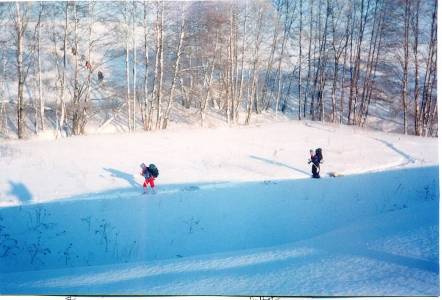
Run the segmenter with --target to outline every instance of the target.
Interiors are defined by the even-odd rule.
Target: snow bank
[[[0,144],[0,294],[119,294],[280,295],[439,295],[438,216],[439,201],[437,139],[389,134],[342,126],[325,125],[318,122],[281,122],[247,127],[192,129],[177,128],[166,131],[115,135],[101,134],[55,140],[8,141]],[[157,195],[141,195],[139,165],[142,161],[159,166],[158,191]],[[322,147],[325,160],[321,168],[322,175],[335,171],[345,176],[310,180],[310,167],[307,163],[309,148]]]
[[[139,195],[137,188],[125,188],[61,199],[47,203],[4,208],[0,210],[0,293],[135,294],[231,294],[240,295],[257,294],[280,295],[437,295],[439,279],[438,254],[438,168],[434,166],[321,179],[273,180],[259,182],[171,184],[161,186],[157,195]]]

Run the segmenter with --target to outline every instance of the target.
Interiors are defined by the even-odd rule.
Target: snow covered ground
[[[246,127],[207,129],[176,129],[159,132],[113,135],[94,135],[57,140],[8,141],[0,144],[0,294],[124,294],[185,295],[333,295],[337,296],[352,295],[439,295],[439,188],[437,139],[383,133],[344,126],[339,127],[313,122],[292,121]],[[154,162],[160,169],[157,195],[141,195],[139,169],[140,162]],[[315,180],[309,178],[308,149],[322,146],[324,157],[321,173],[337,172],[345,176]]]

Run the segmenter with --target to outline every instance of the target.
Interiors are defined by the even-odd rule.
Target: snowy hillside
[[[64,294],[247,295],[439,295],[438,217],[439,194],[437,139],[389,134],[346,127],[332,127],[313,122],[282,122],[248,127],[188,130],[182,129],[126,135],[95,135],[57,140],[12,141],[0,144],[0,294]],[[139,163],[156,163],[160,172],[157,194],[141,195]],[[320,180],[309,178],[308,149],[322,146],[324,157]],[[345,176],[333,178],[327,177],[327,172],[336,172]]]
[[[438,135],[437,82],[437,1],[326,1],[322,0],[300,1],[283,0],[203,1],[94,1],[34,1],[4,2],[0,14],[0,138],[19,139],[43,135],[50,131],[63,135],[79,135],[110,131],[129,132],[143,128],[148,131],[195,124],[210,127],[213,120],[225,124],[247,124],[268,113],[289,118],[345,124],[391,132],[433,137]]]

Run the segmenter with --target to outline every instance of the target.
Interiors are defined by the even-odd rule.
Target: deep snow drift
[[[261,127],[171,131],[119,136],[89,136],[56,141],[35,141],[6,143],[1,146],[0,202],[4,207],[0,209],[0,292],[4,294],[91,294],[314,295],[439,295],[438,218],[439,193],[438,179],[437,140],[326,126],[316,123],[289,122]],[[156,163],[160,170],[157,195],[140,195],[140,177],[136,177],[140,161]],[[322,173],[337,171],[346,176],[317,180],[309,179],[308,149],[322,145],[325,158]]]

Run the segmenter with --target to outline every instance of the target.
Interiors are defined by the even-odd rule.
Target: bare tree
[[[253,103],[255,103],[256,110],[258,110],[258,96],[259,96],[257,92],[258,88],[258,77],[259,55],[260,49],[262,44],[263,36],[262,32],[263,20],[263,6],[255,6],[256,14],[255,22],[256,33],[254,41],[254,48],[252,60],[252,69],[250,72],[250,79],[249,88],[250,92],[248,93],[247,112],[245,123],[247,125],[250,123],[252,111]]]
[[[167,107],[165,111],[163,120],[162,129],[166,129],[168,122],[173,101],[175,94],[175,88],[180,65],[180,61],[182,54],[183,43],[185,36],[185,8],[184,3],[181,6],[181,23],[179,35],[179,39],[178,46],[176,52],[176,58],[174,63],[173,70],[172,80]]]
[[[348,108],[349,109],[348,114],[347,123],[355,125],[356,121],[355,115],[358,97],[359,95],[359,83],[361,66],[362,60],[361,62],[362,44],[367,21],[368,14],[370,7],[370,2],[366,3],[365,0],[361,0],[360,9],[360,14],[358,32],[358,37],[356,43],[356,53],[353,58],[355,60],[349,59],[352,63],[351,75],[350,92]],[[353,44],[353,39],[351,39],[351,44]],[[351,56],[352,54],[352,50],[350,50]]]
[[[245,65],[244,66],[245,58],[246,42],[247,32],[247,12],[247,2],[245,2],[244,5],[244,11],[242,36],[241,55],[241,66],[239,78],[239,85],[238,89],[239,89],[238,101],[237,101],[235,109],[236,119],[237,121],[238,109],[243,100],[244,84],[245,69],[244,71]]]
[[[407,134],[408,120],[408,82],[409,50],[409,33],[411,12],[410,7],[411,5],[410,0],[405,0],[404,7],[404,12],[403,16],[404,20],[404,35],[402,44],[403,46],[403,60],[401,63],[403,69],[402,86],[401,96],[402,100],[403,110],[403,130],[404,134]]]
[[[345,31],[343,34],[339,34],[338,29],[339,22],[342,15],[342,11],[343,7],[337,7],[333,5],[329,8],[331,9],[332,27],[332,45],[334,56],[333,80],[332,89],[332,111],[331,122],[336,122],[337,102],[336,96],[339,66],[341,57],[347,47],[349,38],[349,32],[350,20],[347,16],[346,20]],[[345,61],[344,64],[345,67]]]
[[[66,2],[57,4],[38,2],[30,5],[22,2],[0,5],[1,24],[13,35],[11,41],[0,41],[2,61],[2,84],[0,112],[2,131],[7,131],[8,87],[17,81],[17,100],[16,104],[17,135],[23,139],[27,126],[38,131],[54,128],[58,136],[63,131],[84,135],[86,125],[96,120],[103,126],[112,123],[132,132],[141,118],[143,130],[164,129],[171,125],[172,112],[200,116],[203,127],[209,122],[208,115],[217,115],[229,124],[237,124],[241,113],[245,114],[244,124],[249,124],[256,113],[272,110],[274,115],[295,113],[297,119],[307,118],[359,126],[376,126],[371,117],[381,116],[374,104],[383,106],[390,117],[400,119],[399,129],[405,133],[412,133],[419,135],[437,135],[437,1],[405,0],[357,0],[349,2],[341,0],[276,1],[192,1],[176,7],[162,0],[137,2],[123,3]],[[16,51],[14,57],[9,55],[11,46]],[[4,14],[12,17],[5,22]],[[103,71],[107,77],[103,82]],[[45,62],[49,57],[51,64]]]
[[[125,31],[126,55],[125,59],[126,77],[126,95],[127,115],[128,113],[127,119],[128,125],[127,123],[128,129],[129,133],[130,132],[132,127],[131,120],[131,112],[130,93],[130,89],[129,60],[129,1],[125,2],[124,14],[125,24]]]
[[[87,74],[87,78],[85,83],[86,87],[86,93],[82,107],[81,121],[80,128],[82,134],[86,133],[85,132],[85,128],[88,120],[88,107],[90,102],[92,87],[92,73],[94,69],[95,63],[92,59],[92,54],[94,42],[95,42],[93,34],[94,20],[94,14],[95,2],[89,1],[87,5],[88,21],[88,26],[87,30],[88,34],[87,43],[87,50],[86,61],[85,65]]]
[[[2,71],[1,75],[0,96],[0,134],[2,134],[6,135],[8,132],[8,119],[7,104],[8,102],[6,96],[6,80],[7,82],[6,73],[7,59],[3,49],[2,49],[1,62],[1,67]],[[3,41],[2,46],[2,48],[5,43]]]
[[[24,42],[25,32],[27,28],[28,22],[27,8],[23,8],[23,3],[15,2],[15,15],[14,22],[16,38],[16,50],[17,72],[18,81],[17,102],[17,134],[19,139],[23,139],[25,136],[25,130],[24,99],[23,95],[24,87],[28,69],[23,65],[24,59]]]
[[[379,59],[379,55],[381,47],[381,43],[383,35],[385,15],[384,2],[383,0],[375,0],[374,17],[370,38],[368,54],[362,92],[359,111],[356,117],[356,123],[360,126],[364,126],[367,118],[369,107],[371,101],[378,63]]]
[[[159,130],[162,116],[162,97],[164,69],[164,60],[163,55],[164,51],[163,46],[163,39],[164,17],[164,2],[159,0],[158,0],[156,4],[156,12],[157,16],[156,21],[156,53],[155,72],[154,83],[155,81],[154,90],[154,95],[156,103],[157,114],[156,115],[156,123],[155,128]]]
[[[238,65],[238,58],[237,51],[238,47],[237,38],[238,32],[237,23],[237,5],[230,4],[230,23],[229,50],[229,59],[228,80],[228,94],[230,95],[229,100],[227,116],[227,122],[229,123],[230,121],[235,124],[236,122],[236,104],[238,100],[237,97],[237,85],[236,83],[238,79],[237,69]]]
[[[266,103],[266,98],[270,76],[271,70],[273,66],[275,53],[278,45],[278,39],[280,31],[281,14],[280,13],[282,6],[281,0],[277,0],[276,5],[276,11],[277,15],[276,18],[276,22],[274,26],[273,39],[269,56],[267,60],[267,65],[264,82],[261,89],[260,96],[260,102],[263,106],[266,111],[270,105],[270,99]],[[256,112],[259,112],[260,110],[257,105]]]
[[[418,57],[419,35],[419,24],[420,4],[421,0],[414,1],[415,6],[413,10],[414,12],[410,21],[413,35],[414,36],[413,41],[413,45],[414,71],[414,124],[415,134],[420,135],[421,133],[419,119],[420,112],[419,101],[419,79],[420,81],[419,72],[419,61]]]
[[[216,57],[218,49],[218,32],[217,32],[215,40],[215,48],[214,48],[212,61],[208,66],[208,71],[209,75],[208,75],[206,92],[202,102],[201,103],[200,111],[201,121],[201,127],[204,127],[204,123],[206,115],[206,110],[212,84],[213,76],[213,74],[215,66]]]
[[[287,39],[294,21],[295,7],[290,7],[291,1],[285,0],[284,3],[285,10],[284,15],[284,28],[281,47],[281,51],[280,56],[278,62],[277,74],[278,82],[278,90],[276,98],[275,113],[275,117],[279,109],[279,104],[281,96],[282,88],[282,76],[281,67],[282,61],[284,57]]]
[[[302,34],[303,22],[302,24],[303,16],[303,1],[301,0],[299,2],[299,33],[298,39],[299,37],[298,43],[298,47],[299,51],[298,56],[298,119],[301,120],[301,99],[302,79],[301,75],[302,65]]]
[[[68,30],[69,22],[68,24],[69,14],[69,2],[65,2],[65,20],[63,40],[63,65],[61,77],[60,82],[60,95],[59,99],[60,103],[60,116],[58,119],[57,108],[56,106],[56,115],[57,137],[60,131],[64,129],[64,125],[66,113],[65,98],[65,80],[67,64],[67,40]],[[55,50],[57,56],[56,36],[54,34],[54,38]]]
[[[428,53],[426,58],[425,71],[421,104],[421,111],[420,115],[422,135],[427,136],[431,131],[432,125],[436,119],[437,111],[437,103],[433,93],[435,87],[437,75],[436,69],[437,63],[437,7],[438,1],[435,0],[433,7],[430,34],[428,49]]]
[[[136,29],[135,31],[136,20],[135,15],[136,17],[136,4],[135,0],[133,0],[132,7],[132,36],[133,58],[133,64],[132,68],[133,72],[133,91],[132,112],[132,130],[135,131],[136,122],[135,118],[136,100],[136,81],[137,83],[136,76],[136,60],[137,56],[136,39]]]
[[[144,72],[144,101],[142,107],[142,114],[143,126],[144,130],[149,130],[148,123],[148,108],[149,110],[148,103],[149,99],[148,92],[149,66],[148,68],[149,59],[148,36],[148,4],[146,0],[143,0],[143,18],[144,40],[144,63],[145,67]]]
[[[309,3],[310,8],[309,17],[310,15],[309,24],[309,36],[308,57],[308,68],[305,92],[304,97],[304,105],[303,114],[304,118],[306,117],[307,99],[307,95],[311,96],[311,78],[312,56],[312,52],[313,30],[313,0],[310,0]],[[312,110],[312,106],[311,105],[311,110]],[[311,112],[312,115],[312,111]]]
[[[74,27],[73,36],[73,46],[71,50],[72,54],[73,54],[74,66],[73,92],[73,96],[72,103],[73,106],[72,111],[72,133],[75,135],[81,135],[81,118],[82,110],[80,106],[80,97],[79,74],[79,45],[78,38],[79,40],[78,31],[78,26],[79,22],[77,5],[74,1],[73,6]]]
[[[40,126],[41,130],[45,130],[44,118],[45,120],[44,105],[42,86],[42,81],[41,52],[41,38],[42,16],[44,7],[42,2],[40,0],[40,11],[39,9],[38,19],[36,27],[38,28],[37,31],[37,51],[38,73],[38,91],[39,113]]]

